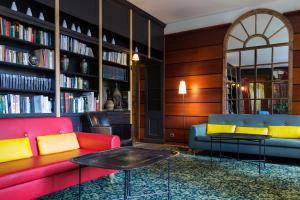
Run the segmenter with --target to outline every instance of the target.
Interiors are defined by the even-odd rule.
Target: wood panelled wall
[[[209,114],[222,112],[222,80],[223,58],[223,41],[230,24],[211,27],[202,29],[167,35],[166,40],[165,93],[165,142],[187,143],[188,137],[188,131],[191,125],[206,122]],[[177,93],[180,80],[185,80],[187,85],[187,94],[183,97]]]
[[[207,122],[207,118],[209,114],[222,113],[222,97],[223,65],[223,41],[230,24],[221,25],[195,30],[167,35],[166,40],[165,93],[165,142],[187,143],[188,139],[188,133],[189,129],[192,125]],[[285,16],[289,19],[293,26],[294,30],[293,73],[294,80],[293,85],[293,114],[300,114],[300,11],[285,13]],[[180,80],[185,80],[187,84],[187,93],[184,98],[184,103],[182,96],[178,94],[178,88]]]
[[[300,114],[300,11],[295,12],[286,13],[285,16],[288,18],[292,25],[294,30],[294,34],[293,51],[293,105],[292,110],[293,114]]]

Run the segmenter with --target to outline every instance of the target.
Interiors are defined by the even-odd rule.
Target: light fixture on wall
[[[184,95],[187,94],[186,83],[183,79],[182,81],[180,81],[179,85],[178,94],[181,94],[182,96],[182,100],[183,106],[184,108]],[[185,116],[183,116],[183,128],[185,128]],[[184,111],[183,113],[185,114]]]
[[[187,93],[186,88],[186,83],[183,79],[181,82],[180,80],[178,93],[183,95],[183,96]]]
[[[138,60],[139,62],[138,48],[137,46],[135,49],[135,53],[133,55],[132,60],[137,62]]]

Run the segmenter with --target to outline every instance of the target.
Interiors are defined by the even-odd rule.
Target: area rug
[[[294,165],[275,164],[267,163],[266,168],[259,176],[257,166],[229,159],[224,159],[219,163],[217,158],[213,158],[213,164],[211,166],[210,157],[198,155],[181,154],[180,156],[172,159],[171,185],[172,195],[172,200],[198,200],[202,199],[207,200],[262,200],[281,200],[285,199],[296,200],[300,200],[300,166]],[[161,162],[146,168],[135,170],[132,173],[132,194],[137,196],[154,192],[162,192],[166,191],[167,169],[167,161]],[[124,173],[119,172],[112,183],[105,178],[101,178],[82,184],[82,194],[81,199],[88,200],[110,200],[122,198],[123,192],[123,181]],[[72,200],[78,198],[78,185],[41,198],[41,200]],[[162,196],[154,195],[155,196],[130,198],[137,200],[162,200],[167,199],[166,195]]]

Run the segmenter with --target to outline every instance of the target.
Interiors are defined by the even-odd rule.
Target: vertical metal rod
[[[127,181],[128,183],[128,178],[126,177],[128,177],[127,173],[128,173],[126,169],[124,172],[125,173],[124,176],[124,200],[127,200],[128,198],[127,194],[128,196],[128,185]]]
[[[221,137],[219,137],[219,161],[221,162],[222,153],[221,152],[221,147],[222,149],[221,142]]]
[[[266,165],[266,142],[265,144],[266,140],[264,138],[264,168],[266,168],[265,163]]]
[[[128,196],[131,196],[131,171],[128,171]]]
[[[55,0],[55,109],[56,117],[60,117],[61,116],[60,109],[60,0]]]
[[[101,43],[103,43],[102,39],[103,35],[102,27],[103,23],[102,13],[102,0],[99,0],[99,31],[98,29],[99,35],[98,34],[99,40],[99,56],[98,54],[99,60],[99,79],[98,77],[99,85],[98,83],[99,91],[99,111],[101,111],[103,110],[102,95],[103,91],[102,90],[103,78],[102,80],[103,74],[103,52],[102,48],[103,44]]]
[[[171,200],[171,196],[170,183],[170,172],[171,168],[170,170],[171,166],[171,159],[168,159],[168,200]]]
[[[259,175],[261,172],[261,140],[259,140]]]
[[[240,140],[238,139],[237,149],[238,157],[238,162],[240,159]]]
[[[213,142],[213,137],[211,137],[210,144],[210,154],[211,166],[212,164],[212,152],[213,148],[212,143],[213,145],[212,140]]]
[[[80,200],[81,198],[81,165],[79,165],[79,178],[78,191],[78,199]]]

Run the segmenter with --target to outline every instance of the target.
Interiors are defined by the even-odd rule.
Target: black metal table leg
[[[266,140],[264,140],[264,169],[266,168],[266,164],[265,166],[266,162]]]
[[[212,146],[213,142],[212,144],[213,138],[211,136],[210,143],[210,156],[211,166],[212,164],[212,148],[213,150]]]
[[[240,160],[240,140],[238,138],[237,147],[238,161]]]
[[[125,174],[124,179],[124,200],[127,200],[128,198],[128,170],[124,170]]]
[[[222,153],[222,151],[221,153],[222,149],[222,144],[221,137],[219,137],[219,160],[221,163]]]
[[[131,196],[131,172],[129,169],[128,174],[128,196]]]
[[[259,175],[261,172],[261,158],[262,160],[261,155],[261,140],[259,140]]]
[[[170,172],[171,168],[170,170],[171,166],[171,162],[169,158],[168,161],[168,200],[171,200],[171,196],[170,183]]]
[[[80,200],[81,198],[81,165],[79,165],[79,177],[78,190],[78,199]]]

